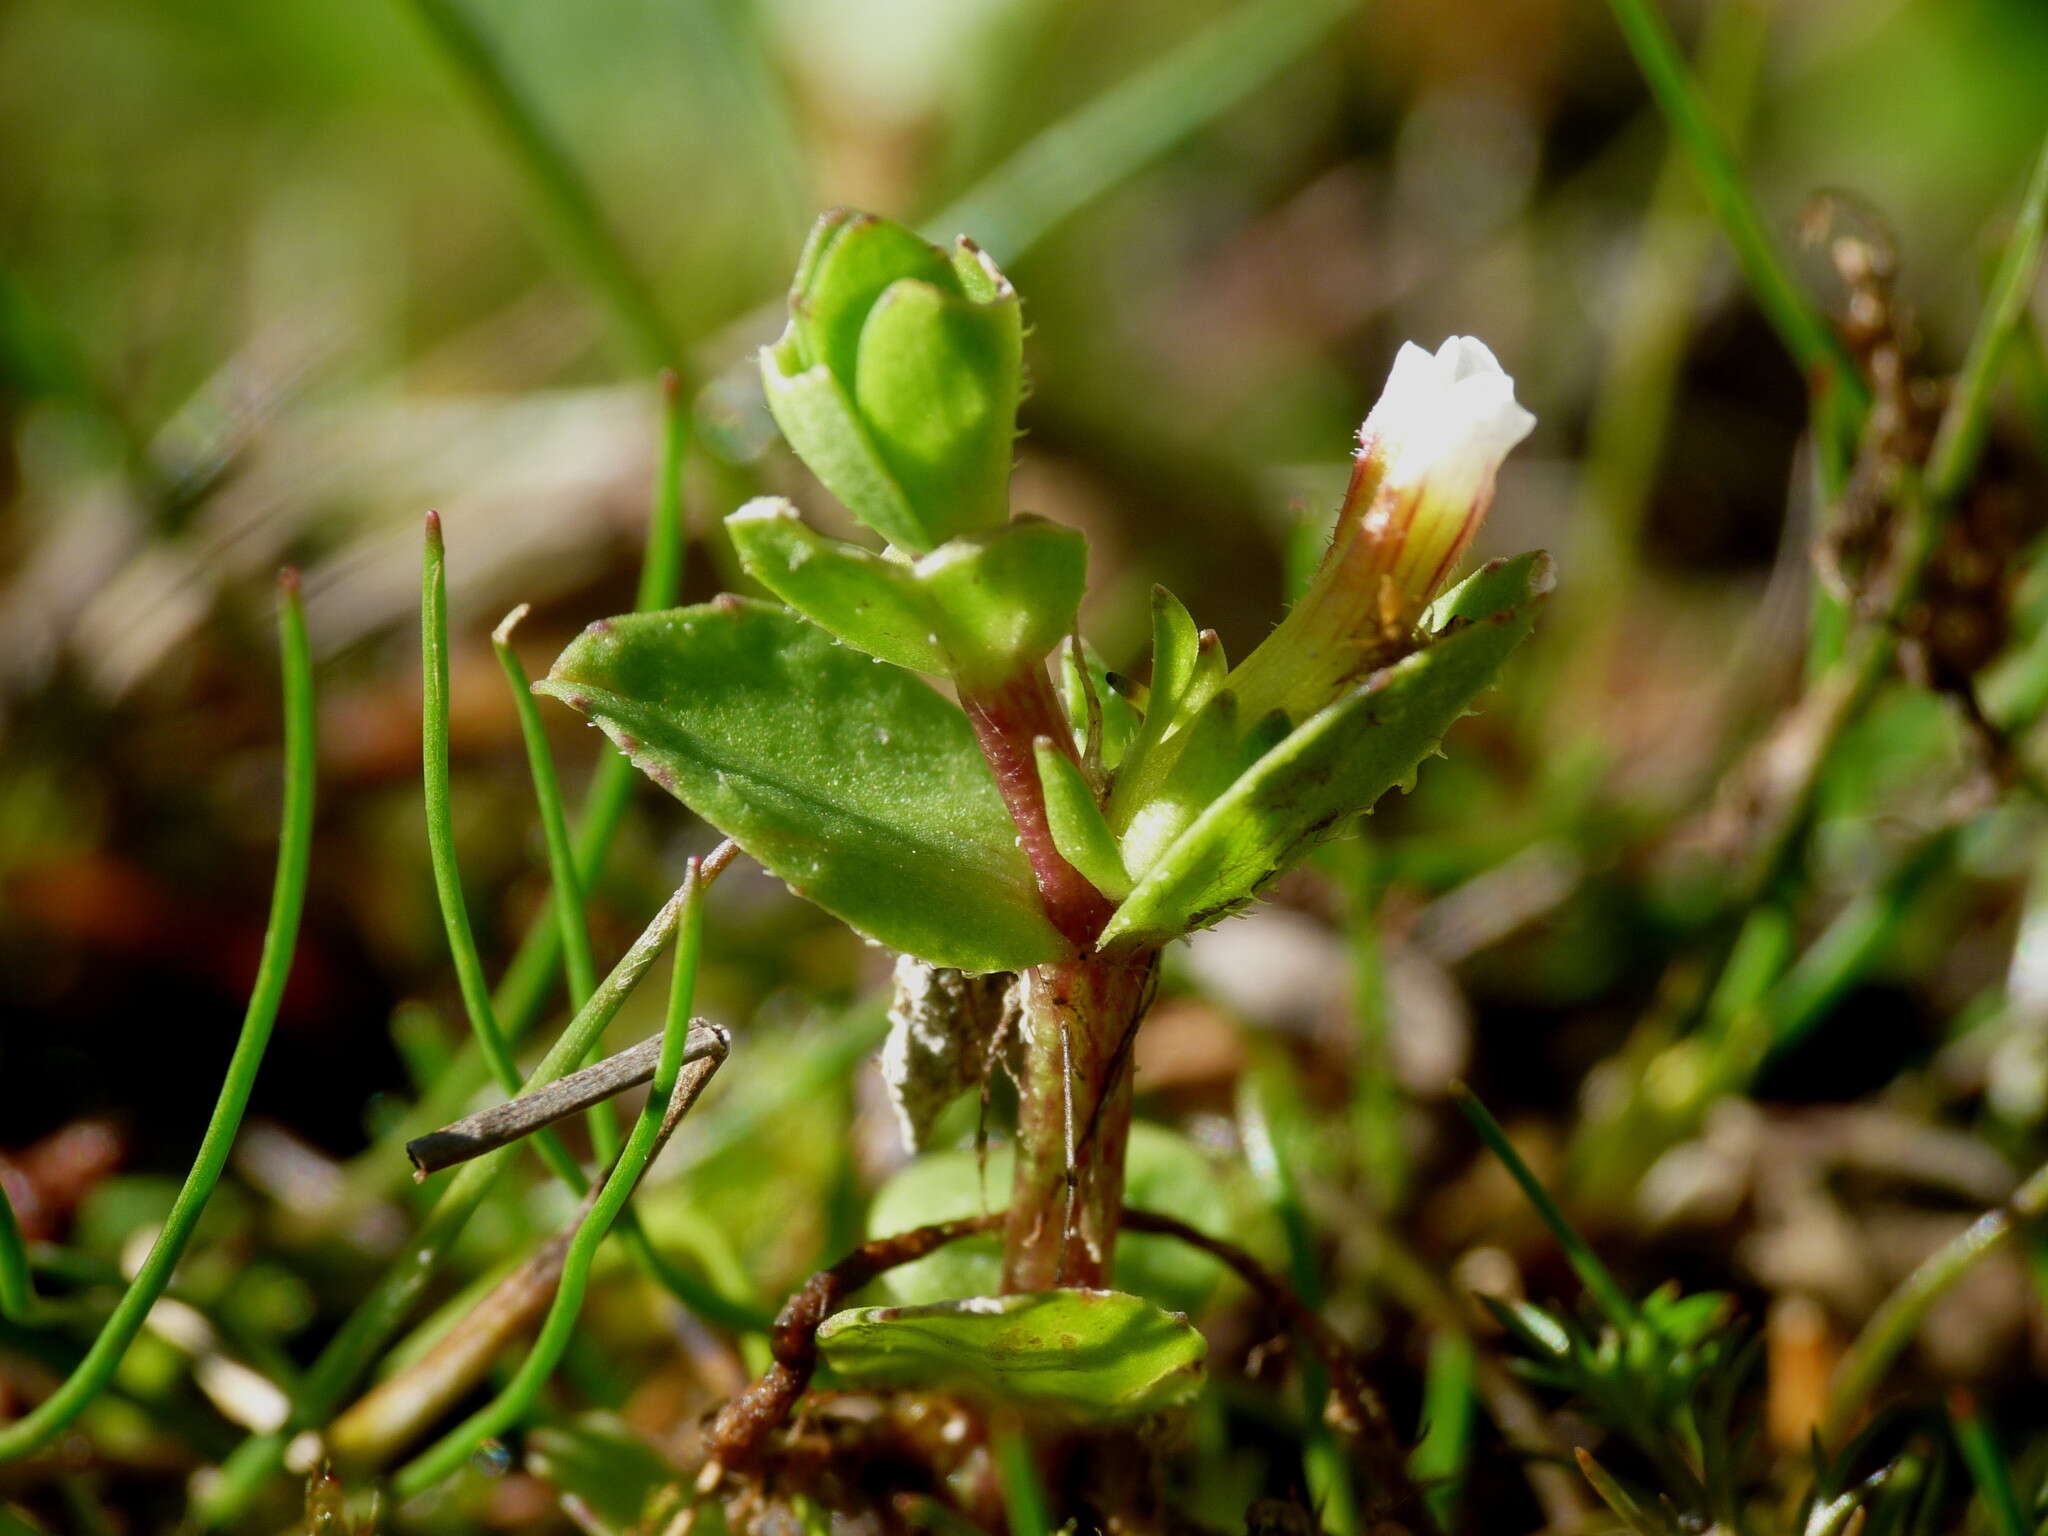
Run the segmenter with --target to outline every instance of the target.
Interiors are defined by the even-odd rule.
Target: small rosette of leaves
[[[975,1297],[921,1306],[864,1308],[838,1313],[819,1326],[817,1341],[822,1359],[840,1379],[855,1387],[943,1392],[1039,1418],[1089,1426],[1128,1423],[1186,1406],[1199,1394],[1205,1378],[1206,1341],[1185,1317],[1123,1292],[1060,1289],[1002,1296]]]
[[[1747,1331],[1732,1326],[1734,1298],[1721,1293],[1681,1294],[1673,1284],[1644,1297],[1637,1317],[1625,1330],[1605,1321],[1585,1325],[1568,1315],[1524,1301],[1480,1298],[1523,1351],[1522,1371],[1531,1379],[1627,1414],[1644,1424],[1667,1424],[1698,1405],[1701,1393],[1717,1380],[1746,1366]]]
[[[1749,1430],[1737,1418],[1738,1398],[1758,1359],[1759,1337],[1734,1321],[1734,1299],[1722,1293],[1683,1294],[1669,1284],[1644,1298],[1625,1327],[1608,1320],[1590,1323],[1516,1299],[1480,1298],[1521,1351],[1520,1370],[1532,1380],[1567,1393],[1631,1442],[1658,1472],[1666,1496],[1695,1519],[1681,1523],[1686,1530],[1728,1520],[1741,1503],[1741,1465]],[[1603,1499],[1638,1530],[1628,1511],[1657,1504],[1657,1500],[1637,1501],[1602,1465],[1582,1456],[1582,1465]]]

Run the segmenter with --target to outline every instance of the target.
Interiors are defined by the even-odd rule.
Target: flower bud
[[[1250,719],[1279,708],[1298,721],[1332,701],[1348,683],[1388,663],[1412,647],[1416,624],[1430,601],[1442,591],[1490,506],[1499,465],[1534,426],[1535,417],[1514,400],[1513,381],[1477,339],[1458,335],[1431,354],[1410,342],[1402,346],[1379,400],[1360,429],[1356,464],[1330,546],[1306,594],[1278,627],[1229,680]]]
[[[790,321],[782,337],[761,355],[768,406],[791,446],[831,492],[865,523],[908,554],[922,554],[960,535],[1002,526],[1008,519],[1008,486],[1022,373],[1022,325],[1016,293],[987,256],[962,239],[951,258],[899,223],[841,209],[823,216],[806,245],[790,295]]]

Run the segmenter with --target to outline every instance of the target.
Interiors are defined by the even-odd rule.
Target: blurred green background
[[[1241,656],[1274,620],[1340,490],[1349,446],[1399,343],[1469,331],[1493,346],[1540,425],[1507,467],[1480,552],[1553,549],[1562,590],[1506,684],[1377,830],[1178,966],[1140,1062],[1146,1108],[1231,1159],[1246,1061],[1292,1064],[1339,1322],[1413,1375],[1357,1212],[1391,1219],[1435,1266],[1505,1243],[1552,1294],[1567,1283],[1441,1108],[1461,1073],[1582,1182],[1580,1212],[1633,1283],[1676,1274],[1752,1297],[1815,1295],[1848,1331],[1914,1261],[2039,1157],[2026,928],[2040,807],[2015,793],[1948,839],[1881,946],[1718,1133],[1694,1123],[1648,1146],[1586,1139],[1670,1039],[1656,1008],[1698,958],[1728,871],[1688,842],[1731,762],[1797,692],[1813,502],[1801,387],[1703,212],[1606,9],[1592,0],[1120,0],[366,1],[11,0],[0,21],[0,1166],[32,1235],[112,1256],[190,1159],[260,942],[279,789],[271,576],[301,567],[321,679],[321,804],[308,923],[278,1035],[195,1279],[280,1355],[304,1359],[403,1225],[403,1172],[359,1157],[437,1072],[460,1032],[419,832],[417,542],[423,511],[442,511],[451,554],[458,835],[486,954],[504,959],[546,887],[516,724],[486,636],[515,602],[533,603],[519,646],[536,673],[585,621],[629,606],[658,453],[661,365],[678,368],[698,429],[687,472],[691,600],[742,582],[716,519],[763,488],[846,525],[774,441],[750,371],[815,212],[851,203],[985,243],[1022,291],[1032,332],[1016,503],[1087,529],[1096,564],[1087,631],[1114,664],[1142,668],[1146,590],[1164,581]],[[1825,308],[1850,295],[1801,226],[1856,230],[1897,252],[1897,298],[1930,374],[1958,366],[2048,109],[2048,7],[2035,0],[1687,0],[1666,9],[1707,76],[1768,222]],[[676,1222],[717,1232],[745,1288],[764,1304],[850,1238],[898,1153],[863,1057],[886,961],[757,875],[735,874],[714,907],[704,1009],[744,1025],[730,1092],[765,1118],[703,1133]],[[1968,730],[1940,700],[1897,688],[1830,776],[1792,925],[1804,940],[1890,874],[1978,773]],[[601,958],[627,941],[709,833],[649,790],[593,899]],[[1921,1366],[2001,1385],[2038,1412],[2039,1314],[2010,1297]],[[165,1449],[134,1423],[122,1475],[176,1503],[151,1477],[218,1454],[225,1424]],[[473,1271],[549,1225],[542,1193],[478,1237]],[[2002,417],[1996,455],[2039,513],[2039,442]],[[573,794],[600,743],[548,709]],[[536,163],[568,166],[596,223],[568,222]],[[502,88],[560,159],[506,136]],[[624,1403],[629,1389],[586,1361],[585,1396]],[[1796,1145],[1812,1188],[1757,1172]],[[1855,1229],[1834,1249],[1805,1233],[1821,1211]],[[1369,1086],[1390,1059],[1398,1104]],[[617,1038],[654,1026],[642,999]]]

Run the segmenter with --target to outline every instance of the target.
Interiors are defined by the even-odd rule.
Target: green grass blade
[[[1898,569],[1878,622],[1865,626],[1858,642],[1809,689],[1809,704],[1816,704],[1806,769],[1782,796],[1782,808],[1754,863],[1749,889],[1760,894],[1772,888],[1801,851],[1818,782],[1849,726],[1860,716],[1891,674],[1898,629],[1919,593],[1922,577],[1940,548],[1955,500],[1966,490],[1981,445],[1989,399],[2006,346],[2024,315],[2026,295],[2048,230],[2048,147],[2043,148],[2023,197],[2022,208],[1967,355],[1964,372],[1938,430],[1928,467],[1923,473],[1901,472],[1894,494],[1902,529]],[[1618,8],[1637,0],[1612,0]]]
[[[396,1475],[393,1485],[403,1498],[424,1490],[461,1468],[478,1445],[521,1421],[561,1358],[580,1311],[595,1253],[627,1202],[656,1150],[682,1065],[701,947],[705,880],[693,858],[685,880],[673,960],[674,972],[660,1058],[648,1095],[624,1149],[571,1242],[553,1300],[536,1341],[512,1381],[496,1397]]]
[[[1374,1205],[1383,1215],[1399,1209],[1408,1193],[1413,1173],[1401,1125],[1406,1100],[1394,1067],[1386,954],[1381,928],[1386,879],[1370,841],[1353,837],[1330,845],[1331,862],[1342,870],[1346,902],[1344,933],[1350,965],[1350,987],[1357,1033],[1351,1112],[1363,1172],[1368,1180]]]
[[[1952,1396],[1951,1413],[1956,1441],[1989,1514],[1997,1536],[2032,1536],[2033,1524],[2024,1513],[2003,1454],[1992,1429],[1978,1411],[1971,1395],[1958,1389]]]
[[[17,1323],[28,1325],[37,1321],[40,1314],[40,1304],[35,1294],[28,1253],[23,1235],[3,1182],[0,1182],[0,1316]]]
[[[690,430],[687,401],[681,377],[674,369],[664,369],[661,375],[662,441],[647,536],[636,591],[636,609],[647,612],[675,606],[680,596],[685,558],[683,480]]]
[[[1013,261],[1068,217],[1208,123],[1307,52],[1356,7],[1353,0],[1250,0],[1033,138],[956,201],[919,224],[945,241],[964,231],[1005,261]]]
[[[525,670],[510,642],[510,632],[527,610],[523,605],[504,620],[493,634],[494,649],[510,686],[520,724],[541,821],[551,878],[553,907],[565,963],[571,1006],[580,1009],[595,989],[595,962],[591,947],[582,885],[558,780],[537,705]],[[669,1263],[653,1245],[630,1208],[620,1218],[621,1234],[634,1258],[646,1274],[700,1318],[739,1331],[749,1331],[761,1322],[749,1309],[736,1306],[710,1285]],[[586,1116],[597,1165],[610,1166],[620,1154],[620,1135],[613,1104],[595,1106]],[[592,1060],[601,1053],[601,1043],[592,1047]]]
[[[200,1518],[212,1528],[235,1522],[281,1466],[288,1434],[321,1421],[332,1412],[412,1308],[442,1257],[488,1189],[488,1182],[468,1186],[460,1173],[421,1229],[416,1248],[424,1263],[394,1265],[330,1343],[295,1394],[293,1417],[286,1430],[249,1438],[232,1456],[199,1506]],[[651,609],[674,605],[684,565],[681,480],[688,436],[687,398],[674,374],[664,377],[664,443],[639,591],[640,606]],[[404,1141],[455,1116],[488,1077],[481,1056],[472,1045],[449,1069],[436,1089],[356,1162],[357,1182],[380,1191],[405,1175]],[[561,955],[559,928],[549,908],[537,913],[492,1002],[511,1039],[520,1036],[538,1018]],[[575,834],[576,869],[585,890],[596,881],[640,776],[621,755],[606,751],[592,780]],[[647,945],[664,919],[627,953],[565,1033],[588,1051],[667,938],[663,928],[651,952]],[[881,1027],[875,1020],[872,1030],[847,1037],[861,1051],[871,1046]],[[752,1317],[735,1308],[727,1325],[738,1328]],[[716,1309],[691,1303],[699,1315],[720,1319]],[[547,1078],[529,1078],[532,1087],[569,1069],[557,1064]],[[843,1073],[853,1057],[829,1054]]]
[[[285,784],[278,857],[269,918],[257,972],[238,1039],[197,1156],[144,1263],[82,1361],[56,1392],[27,1414],[0,1429],[0,1463],[27,1455],[63,1430],[105,1388],[171,1278],[226,1164],[276,1018],[295,948],[307,882],[313,819],[315,767],[312,663],[296,573],[287,571],[280,582],[279,624],[284,673]]]
[[[445,548],[438,513],[427,513],[422,576],[422,773],[426,825],[433,877],[449,949],[471,1031],[499,1087],[509,1096],[517,1093],[521,1078],[498,1020],[468,914],[454,842],[450,771]],[[581,1171],[554,1132],[543,1130],[533,1138],[544,1162],[578,1194],[588,1187]]]
[[[1742,937],[1770,928],[1769,953],[1750,966],[1737,955],[1725,965],[1703,1035],[1709,1052],[1705,1068],[1683,1102],[1666,1112],[1672,1125],[1691,1125],[1712,1104],[1728,1094],[1744,1092],[1771,1060],[1797,1047],[1872,969],[1893,952],[1898,935],[1908,925],[1929,882],[1951,864],[1964,828],[1959,824],[1941,828],[1905,851],[1886,873],[1836,914],[1788,968],[1783,962],[1793,936],[1788,911],[1779,901],[1752,909]]]
[[[1510,1141],[1498,1123],[1464,1084],[1454,1085],[1453,1098],[1484,1143],[1504,1165],[1531,1204],[1555,1236],[1582,1283],[1617,1328],[1626,1330],[1638,1320],[1635,1307],[1613,1276],[1572,1225]]]
[[[1832,392],[1849,408],[1838,420],[1843,440],[1851,446],[1871,403],[1869,385],[1828,319],[1799,285],[1742,179],[1663,18],[1651,0],[1610,0],[1610,9],[1671,129],[1690,157],[1706,199],[1729,240],[1756,301],[1787,350],[1824,399]]]
[[[1928,497],[1936,506],[1947,506],[1963,493],[1977,464],[1988,429],[1991,402],[2011,338],[2027,317],[2029,301],[2048,229],[2048,140],[2044,140],[2022,199],[2021,208],[1991,284],[1991,290],[1930,453],[1926,473]]]
[[[1624,608],[1612,595],[1639,573],[1642,527],[1680,392],[1681,379],[1715,236],[1683,144],[1673,138],[1659,170],[1608,336],[1607,355],[1591,406],[1585,458],[1572,516],[1569,555],[1561,563],[1572,577],[1561,585],[1549,626],[1543,682],[1521,706],[1524,719],[1535,721],[1559,696],[1593,684],[1585,669],[1611,665]],[[1763,58],[1769,0],[1721,0],[1707,10],[1697,51],[1701,90],[1708,107],[1738,149]]]
[[[503,61],[460,0],[411,0],[411,8],[445,62],[472,92],[488,124],[523,175],[563,256],[602,298],[615,325],[640,367],[681,367],[683,353],[651,290],[641,277],[569,155],[510,76]]]
[[[2048,347],[2044,345],[2039,327],[2029,321],[2016,326],[2010,353],[2010,367],[2014,392],[2022,419],[2036,446],[2036,452],[2048,453]]]
[[[2023,196],[2021,211],[2000,262],[1956,388],[1945,411],[1925,471],[1902,474],[1894,494],[1903,528],[1899,568],[1879,623],[1869,626],[1859,648],[1847,655],[1813,691],[1832,694],[1832,708],[1817,723],[1810,770],[1789,800],[1797,814],[1782,819],[1781,832],[1759,867],[1759,888],[1776,878],[1797,846],[1817,781],[1849,724],[1858,718],[1889,674],[1896,647],[1895,633],[1919,593],[1922,576],[1938,552],[1955,502],[1968,487],[1982,444],[1989,401],[2006,347],[2025,315],[2026,301],[2048,229],[2048,145],[2044,145]]]
[[[492,631],[493,647],[512,696],[527,756],[549,869],[553,909],[562,948],[571,1008],[580,1007],[596,988],[595,960],[590,940],[586,907],[557,774],[528,676],[511,643],[511,632],[529,611],[522,603]],[[607,1164],[618,1154],[618,1129],[609,1104],[596,1107],[587,1118],[598,1163]],[[593,1048],[593,1059],[601,1053],[601,1045]]]
[[[1796,933],[1793,916],[1782,899],[1765,899],[1752,906],[1745,916],[1726,957],[1704,1011],[1703,1028],[1719,1037],[1760,1007],[1793,958]]]
[[[585,900],[555,766],[526,671],[511,645],[511,632],[529,610],[523,603],[503,620],[492,635],[493,646],[512,695],[527,755],[548,861],[556,921],[564,955],[567,983],[573,1006],[580,1007],[596,988],[595,960],[589,936]]]
[[[1246,1159],[1268,1202],[1280,1221],[1288,1249],[1290,1285],[1301,1302],[1313,1312],[1323,1304],[1323,1285],[1313,1226],[1301,1199],[1287,1145],[1289,1129],[1306,1117],[1281,1060],[1269,1056],[1244,1077],[1239,1098],[1239,1118]],[[1336,1536],[1348,1536],[1359,1529],[1358,1505],[1349,1462],[1322,1416],[1330,1382],[1322,1364],[1311,1355],[1302,1359],[1303,1460],[1310,1497],[1321,1512],[1324,1528]]]
[[[1830,1444],[1837,1443],[1859,1417],[1896,1358],[1915,1337],[1931,1308],[1987,1253],[2000,1246],[2011,1234],[2015,1223],[2033,1221],[2048,1213],[2048,1164],[2031,1173],[2004,1205],[1987,1212],[1920,1264],[1880,1305],[1841,1359],[1830,1387],[1821,1436]]]
[[[1877,884],[1857,896],[1825,927],[1779,984],[1767,1006],[1768,1026],[1767,1052],[1772,1056],[1795,1047],[1874,966],[1891,954],[1917,908],[1918,899],[1933,877],[1950,866],[1962,837],[1961,825],[1942,828],[1907,850]]]
[[[395,1052],[404,1066],[406,1079],[416,1093],[423,1092],[440,1080],[453,1061],[454,1045],[443,1029],[438,1011],[416,1000],[403,1000],[394,1009],[387,1027]]]
[[[1052,1536],[1054,1528],[1048,1509],[1045,1492],[1026,1436],[1013,1424],[998,1429],[993,1437],[997,1474],[1010,1536]]]
[[[514,1143],[468,1162],[454,1174],[421,1227],[356,1308],[305,1375],[293,1397],[292,1414],[282,1429],[246,1440],[221,1470],[221,1474],[196,1511],[201,1525],[212,1529],[234,1522],[281,1465],[290,1436],[326,1420],[417,1303],[469,1219],[510,1164]],[[673,936],[680,914],[680,892],[652,920],[524,1082],[520,1091],[532,1091],[577,1067]]]
[[[1442,1530],[1455,1530],[1464,1474],[1471,1454],[1471,1433],[1476,1401],[1476,1352],[1470,1335],[1459,1330],[1442,1330],[1431,1341],[1424,1386],[1423,1433],[1410,1458],[1410,1472]]]
[[[638,591],[638,607],[645,611],[673,606],[679,595],[686,554],[682,513],[682,477],[689,432],[686,402],[675,374],[663,375],[663,442],[660,473],[656,481]],[[409,1166],[402,1150],[407,1140],[457,1117],[489,1075],[481,1056],[473,1046],[460,1055],[431,1091],[355,1162],[352,1177],[358,1188],[379,1195],[404,1177]],[[539,1017],[561,956],[561,933],[549,898],[533,919],[491,1000],[509,1043],[518,1041]],[[622,755],[605,749],[589,786],[572,842],[578,885],[586,891],[596,885],[640,775]]]
[[[1630,1493],[1582,1446],[1575,1453],[1579,1466],[1591,1486],[1632,1536],[1663,1536],[1660,1523],[1650,1518]]]

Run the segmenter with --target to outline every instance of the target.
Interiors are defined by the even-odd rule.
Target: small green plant
[[[1684,1294],[1671,1282],[1634,1302],[1563,1214],[1485,1108],[1467,1093],[1460,1102],[1481,1138],[1507,1169],[1561,1244],[1587,1294],[1578,1312],[1516,1298],[1480,1297],[1515,1352],[1519,1373],[1544,1389],[1563,1395],[1620,1449],[1577,1447],[1574,1457],[1589,1486],[1629,1536],[1675,1536],[1694,1531],[1722,1531],[1753,1536],[1838,1536],[1851,1531],[1903,1536],[1955,1528],[1948,1481],[1953,1441],[1997,1536],[2023,1536],[2031,1528],[1994,1433],[1966,1394],[1956,1393],[1946,1414],[1902,1405],[1877,1413],[1844,1442],[1832,1444],[1816,1429],[1806,1463],[1790,1486],[1772,1479],[1771,1457],[1759,1450],[1753,1422],[1745,1417],[1762,1353],[1762,1338],[1740,1317],[1735,1297],[1714,1293]],[[1613,1468],[1625,1455],[1648,1475],[1620,1475]]]
[[[1598,302],[1604,378],[1591,409],[1569,586],[1482,762],[1453,764],[1391,837],[1352,837],[1387,790],[1407,786],[1533,628],[1552,582],[1539,553],[1451,582],[1530,416],[1478,341],[1402,348],[1369,418],[1329,544],[1291,611],[1236,665],[1179,598],[1154,590],[1147,682],[1110,669],[1080,633],[1091,554],[1078,530],[1013,510],[1009,480],[1028,374],[1024,302],[987,252],[852,211],[826,215],[806,245],[759,382],[781,436],[867,535],[829,538],[787,499],[748,500],[721,527],[755,591],[681,609],[683,460],[697,441],[726,507],[773,483],[728,376],[700,389],[716,281],[684,321],[576,161],[464,0],[408,0],[636,366],[665,370],[662,465],[634,613],[594,623],[535,689],[510,645],[523,605],[494,632],[539,810],[549,890],[494,990],[485,971],[502,911],[462,879],[450,742],[450,620],[439,519],[429,514],[420,621],[427,862],[467,1046],[440,1040],[427,999],[394,1024],[416,1102],[382,1100],[335,1209],[305,1237],[253,1230],[225,1170],[290,969],[313,837],[313,665],[294,580],[283,590],[284,822],[262,962],[213,1116],[142,1263],[52,1244],[0,1187],[0,1415],[1,1532],[62,1506],[65,1529],[144,1528],[93,1486],[155,1473],[203,1529],[277,1527],[301,1493],[307,1532],[523,1528],[518,1471],[546,1482],[579,1528],[627,1533],[1184,1530],[1383,1536],[1505,1528],[1658,1536],[2029,1536],[2048,1508],[2023,1370],[1979,1373],[2009,1439],[1967,1393],[1919,1403],[1886,1390],[1943,1299],[2008,1256],[2042,1289],[2048,1176],[1958,1181],[1975,1216],[1899,1273],[1860,1274],[1876,1310],[1749,1264],[1739,1215],[1700,1293],[1679,1287],[1641,1210],[1654,1186],[1742,1202],[1748,1161],[1715,1144],[1723,1108],[1782,1133],[1775,1074],[1878,982],[1953,1018],[1936,1067],[1903,1066],[1884,1095],[1885,1127],[1953,1130],[1984,1099],[1977,1151],[2026,1168],[2043,1155],[2039,939],[2048,862],[2035,858],[2005,981],[1984,984],[1988,896],[2041,825],[2037,728],[2048,703],[2048,600],[2037,517],[1978,527],[2033,484],[1990,419],[2007,383],[2037,449],[2048,442],[2048,365],[2034,311],[2048,211],[2044,144],[1952,385],[1917,354],[1885,234],[1828,237],[1846,302],[1812,291],[1740,161],[1759,78],[1819,78],[1824,46],[1783,69],[1765,0],[1607,0],[1672,139],[1622,303]],[[1748,665],[1788,634],[1764,605],[1694,667],[1684,709],[1722,722],[1689,754],[1696,779],[1728,778],[1708,875],[1671,869],[1694,838],[1686,784],[1634,784],[1612,716],[1673,692],[1669,664],[1613,667],[1662,592],[1647,513],[1683,446],[1715,227],[1808,393],[1814,570],[1801,685]],[[1243,0],[961,189],[948,174],[901,197],[1016,261],[1100,195],[1359,20],[1346,0]],[[1357,1036],[1277,1041],[1173,976],[1174,1001],[1244,1056],[1160,1095],[1177,1126],[1133,1119],[1134,1045],[1178,941],[1247,908],[1311,858],[1342,905]],[[1474,1004],[1472,1070],[1530,1114],[1507,1033],[1546,1016],[1564,1097],[1555,1197],[1474,1098],[1453,1094],[1571,1263],[1583,1297],[1454,1296],[1447,1276],[1514,1276],[1526,1252],[1481,1238],[1491,1181],[1456,1178],[1427,1122],[1442,1080],[1403,1072],[1414,977],[1503,961],[1529,971],[1501,998],[1481,969],[1443,977]],[[737,849],[895,959],[895,992],[786,1031],[692,1020],[708,892]],[[165,535],[238,480],[235,455],[190,473],[44,331],[10,271],[0,281],[0,417],[21,377],[106,417]],[[644,774],[728,836],[669,899],[613,900],[659,861],[606,858]],[[912,1158],[873,1190],[852,1075],[877,1051]],[[561,702],[611,734],[572,817],[545,736]],[[1789,1372],[1743,1315],[1759,1286],[1829,1320]],[[176,1309],[196,1311],[227,1347],[181,1373],[232,1421],[153,1376]],[[961,74],[971,131],[930,158],[966,172],[1024,86]],[[603,1035],[666,949],[675,963],[660,1028],[610,1056]],[[732,1045],[733,1071],[677,1150],[674,1199],[647,1200],[641,1181]],[[295,1256],[279,1319],[235,1318],[225,1272],[276,1267]],[[1429,90],[1393,169],[1397,190],[1468,107]],[[746,4],[700,18],[709,80],[749,61]],[[782,139],[774,90],[741,81],[734,139]],[[333,1262],[372,1203],[394,1242],[357,1272]],[[747,1205],[799,1213],[775,1244],[718,1229]],[[623,908],[655,913],[607,975],[597,959]],[[804,1119],[823,1168],[757,1155]],[[1648,1005],[1618,1053],[1587,1059],[1604,1018]],[[37,421],[25,484],[77,450]],[[1518,101],[1509,131],[1551,162],[1539,112]],[[1523,318],[1525,350],[1595,351]],[[1298,1403],[1256,1390],[1289,1348]],[[561,980],[567,1021],[523,1048]],[[266,1390],[225,1403],[200,1365]],[[719,1004],[744,963],[710,947]],[[761,246],[749,245],[732,292],[752,301]],[[622,1122],[608,1097],[643,1082],[647,1104]],[[1702,23],[1691,63],[1665,11]],[[794,239],[758,209],[733,227]],[[1566,1213],[1591,1218],[1618,1278]]]
[[[785,334],[761,358],[768,403],[790,444],[823,484],[886,545],[879,550],[816,534],[786,501],[753,501],[726,520],[745,567],[781,604],[728,596],[696,608],[599,620],[563,654],[539,688],[595,719],[632,760],[799,893],[923,967],[1011,975],[1018,1146],[1004,1239],[1005,1294],[1110,1284],[1130,1120],[1130,1055],[1163,947],[1244,907],[1319,843],[1353,829],[1383,793],[1410,778],[1529,630],[1551,581],[1543,555],[1493,565],[1440,597],[1491,498],[1497,465],[1533,424],[1490,352],[1470,337],[1403,351],[1370,418],[1332,541],[1308,593],[1271,636],[1235,668],[1175,597],[1155,588],[1150,686],[1112,682],[1076,634],[1088,556],[1079,532],[1009,510],[1008,481],[1024,370],[1019,296],[986,254],[964,239],[949,253],[876,216],[836,211],[819,222],[799,262]],[[990,1053],[986,1018],[964,1005],[917,1019],[918,1053],[947,1060]],[[894,1359],[884,1377],[916,1373],[886,1347],[881,1316],[863,1321],[861,1360]],[[960,1298],[955,1347],[976,1345],[987,1302]]]

